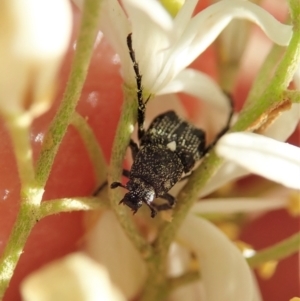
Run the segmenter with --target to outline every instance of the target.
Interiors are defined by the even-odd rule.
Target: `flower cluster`
[[[242,213],[260,214],[266,211],[289,207],[287,198],[274,197],[274,191],[280,190],[284,195],[290,195],[291,189],[300,190],[300,148],[285,142],[299,125],[300,55],[293,62],[298,64],[298,70],[293,65],[293,71],[295,91],[289,91],[287,86],[292,78],[273,95],[275,101],[265,102],[269,92],[257,87],[257,98],[250,96],[240,112],[235,114],[231,131],[220,139],[215,148],[215,153],[204,159],[203,166],[212,167],[218,165],[217,169],[202,186],[196,184],[196,197],[204,199],[185,208],[187,213],[182,220],[175,208],[173,220],[162,228],[137,216],[134,222],[141,231],[147,246],[147,251],[131,240],[132,236],[122,223],[125,217],[117,212],[106,211],[101,213],[86,235],[83,253],[72,255],[47,266],[27,277],[22,285],[22,296],[28,301],[53,299],[60,300],[130,300],[139,296],[144,300],[150,300],[152,296],[158,296],[160,301],[167,295],[170,300],[200,300],[216,301],[233,300],[258,301],[262,300],[255,278],[246,258],[255,255],[254,249],[245,255],[236,245],[237,236],[226,235],[210,216],[224,216]],[[125,87],[132,92],[136,90],[136,81],[126,42],[127,35],[132,32],[133,46],[142,76],[143,93],[151,98],[148,109],[158,98],[163,107],[169,100],[184,112],[176,93],[182,92],[204,102],[203,109],[209,118],[205,127],[213,134],[221,126],[228,111],[228,96],[216,81],[206,74],[190,66],[222,33],[232,20],[239,19],[255,23],[274,44],[289,47],[293,38],[293,27],[279,22],[265,10],[252,2],[241,0],[225,0],[216,2],[200,12],[195,13],[198,0],[187,0],[173,16],[157,0],[103,0],[101,4],[99,27],[120,58],[121,72]],[[277,184],[270,195],[216,198],[210,194],[250,174],[259,175]],[[53,77],[53,70],[58,68],[51,60],[44,63],[53,67],[46,75],[41,74],[41,85],[35,81],[35,88],[27,87],[35,95],[28,109],[36,112],[34,104],[37,99],[41,99],[47,89],[43,83],[44,77]],[[14,97],[10,107],[4,104],[4,114],[16,107],[21,111],[26,109],[24,93],[22,97]],[[172,234],[170,245],[159,245],[161,232]],[[0,95],[8,95],[6,81],[0,76]],[[162,271],[167,275],[156,275],[152,263],[153,258],[161,262],[158,273]],[[178,196],[195,198],[195,194],[190,194],[184,188]],[[223,46],[228,54],[234,46],[226,41]],[[156,293],[147,295],[146,283]],[[116,141],[120,144],[124,140],[117,131]],[[84,5],[84,1],[74,0],[79,9]],[[115,156],[123,151],[113,150],[112,163]],[[32,65],[23,72],[31,73]],[[284,95],[285,99],[280,102],[277,98]],[[167,220],[171,216],[160,214]],[[25,56],[26,63],[33,61]],[[40,48],[32,43],[34,49]],[[188,116],[187,112],[179,113]],[[208,163],[214,159],[213,165]],[[20,80],[20,86],[25,84]]]

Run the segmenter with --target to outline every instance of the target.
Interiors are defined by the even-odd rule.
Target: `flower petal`
[[[177,277],[181,275],[188,270],[190,263],[190,254],[188,250],[182,246],[176,243],[172,243],[169,250],[168,259],[168,276],[171,277]]]
[[[209,222],[190,213],[179,231],[179,240],[192,249],[197,256],[201,266],[201,278],[204,284],[206,299],[208,301],[253,301],[253,284],[250,269],[241,253],[237,248],[219,229]]]
[[[51,263],[36,271],[27,277],[23,282],[21,286],[21,291],[24,301],[49,301],[53,300],[60,301],[71,300],[94,301],[102,300],[111,301],[125,301],[125,299],[116,288],[112,286],[107,271],[101,266],[82,253],[76,253]]]
[[[178,37],[182,34],[189,22],[192,17],[192,15],[197,4],[199,0],[187,0],[189,1],[185,1],[184,5],[182,7],[179,11],[174,19],[174,30],[176,34],[176,37]]]
[[[285,208],[287,204],[287,200],[283,199],[268,200],[263,198],[259,199],[260,198],[233,198],[231,199],[212,199],[202,200],[194,205],[192,209],[193,213],[201,214],[214,213],[231,214],[245,212],[245,213],[254,212],[267,211]]]
[[[234,162],[254,173],[262,176],[291,188],[300,189],[300,150],[298,147],[256,134],[252,133],[232,133],[224,135],[217,144],[216,151],[218,155]]]
[[[180,301],[184,300],[193,301],[205,300],[205,288],[203,287],[203,283],[199,280],[179,287],[177,288],[171,294],[168,300],[171,301]]]
[[[163,112],[166,112],[170,110],[174,110],[181,118],[185,119],[189,118],[185,108],[177,94],[168,94],[166,95],[159,95],[157,96],[147,104],[147,111],[145,124],[145,128],[148,128],[153,119]]]
[[[210,77],[204,73],[193,69],[188,68],[181,71],[170,83],[163,87],[163,89],[159,91],[159,94],[163,94],[183,92],[191,95],[203,100],[212,105],[215,106],[221,110],[228,110],[228,99],[217,83]]]
[[[69,1],[65,0],[48,1],[30,0],[6,0],[0,2],[0,109],[4,114],[16,116],[24,111],[29,112],[28,116],[33,117],[37,116],[45,112],[51,104],[54,95],[57,77],[61,62],[68,46],[72,25],[72,15]]]
[[[117,285],[128,299],[132,299],[142,289],[146,276],[146,268],[139,254],[123,231],[115,216],[112,212],[107,211],[103,213],[95,226],[88,233],[85,246],[85,250],[91,257],[95,259],[108,269],[108,271],[113,283]]]
[[[263,300],[260,290],[258,282],[255,274],[253,270],[252,272],[252,276],[254,289],[254,294],[253,301],[263,301]]]
[[[237,179],[247,175],[249,174],[249,171],[248,171],[235,163],[230,161],[225,161],[218,170],[212,177],[205,186],[203,190],[201,190],[199,197],[203,198],[205,196],[211,193],[217,189],[230,182]]]
[[[143,86],[153,94],[157,94],[155,88],[153,87],[157,80],[157,76],[160,72],[166,58],[167,51],[164,51],[170,47],[171,40],[175,37],[172,36],[173,21],[171,17],[168,13],[158,1],[152,0],[143,1],[137,0],[122,0],[124,6],[131,22],[132,30],[133,47],[139,64],[139,67],[143,76]]]
[[[300,90],[300,64],[299,64],[297,69],[294,75],[293,81],[294,81],[295,86],[297,90]]]
[[[127,35],[131,32],[130,24],[122,8],[117,0],[104,0],[101,6],[100,29],[103,33],[114,49],[119,56],[122,63],[123,78],[128,79],[134,80],[134,76],[132,70],[132,63],[129,56],[128,48],[126,43],[126,39]]]
[[[196,70],[187,68],[183,70],[157,94],[182,92],[193,96],[204,101],[206,103],[201,103],[201,110],[197,110],[195,114],[197,121],[195,125],[206,130],[206,137],[212,138],[226,123],[230,108],[228,97],[220,88],[218,84],[210,77],[204,73],[200,72]]]
[[[291,38],[292,32],[292,26],[282,24],[278,21],[270,14],[259,6],[254,4],[249,1],[239,0],[223,0],[205,9],[192,19],[177,45],[179,45],[172,55],[174,58],[170,60],[170,64],[174,64],[173,68],[178,71],[188,65],[206,49],[216,38],[232,19],[247,19],[257,24],[273,42],[283,46],[287,46]]]

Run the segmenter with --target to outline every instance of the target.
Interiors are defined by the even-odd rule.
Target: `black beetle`
[[[132,153],[133,163],[130,171],[124,169],[122,174],[130,180],[124,185],[119,182],[113,182],[110,187],[113,189],[119,187],[123,187],[129,191],[120,202],[131,208],[134,214],[141,207],[143,202],[151,209],[151,217],[155,217],[157,211],[171,209],[175,203],[175,198],[167,192],[178,182],[189,175],[187,173],[191,172],[196,162],[202,158],[216,143],[221,136],[228,130],[233,114],[233,106],[230,98],[231,110],[226,125],[218,134],[212,143],[206,146],[206,140],[204,131],[183,120],[173,111],[168,111],[156,117],[152,122],[147,130],[144,129],[145,111],[145,104],[148,100],[144,103],[142,91],[141,77],[132,44],[132,38],[130,33],[127,38],[127,43],[136,76],[138,108],[138,132],[139,146],[131,139],[129,146]],[[164,199],[168,202],[160,205],[155,204],[154,200],[159,197]]]

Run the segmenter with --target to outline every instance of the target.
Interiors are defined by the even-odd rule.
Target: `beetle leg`
[[[119,182],[112,182],[110,186],[111,189],[114,189],[118,187],[122,187],[126,189],[127,189],[127,187],[121,183]]]
[[[171,194],[168,193],[163,194],[165,195],[158,196],[168,201],[168,204],[172,207],[176,202],[175,196],[174,198]]]
[[[144,201],[144,203],[148,206],[151,211],[151,217],[154,218],[156,216],[157,212],[155,204],[147,203],[149,202]]]

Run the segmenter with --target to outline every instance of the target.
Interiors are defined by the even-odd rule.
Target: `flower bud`
[[[53,99],[56,77],[63,57],[66,51],[69,41],[71,30],[72,21],[71,8],[68,0],[52,0],[48,1],[30,0],[2,0],[0,3],[0,112],[5,116],[19,115],[27,111],[31,117],[38,116],[48,109]]]

